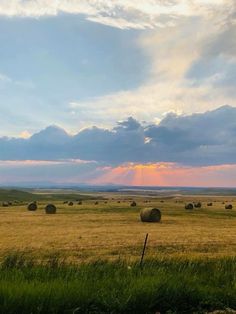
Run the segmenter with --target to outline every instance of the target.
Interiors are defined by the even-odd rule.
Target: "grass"
[[[69,200],[67,201],[76,200],[85,200],[94,199],[98,198],[90,195],[84,195],[77,193],[52,193],[54,192],[48,193],[36,193],[38,192],[33,190],[25,191],[24,191],[16,189],[4,189],[0,188],[0,202],[9,201],[13,202],[15,201],[19,202],[14,204],[16,205],[20,202],[29,202],[37,200],[40,201],[46,200],[50,201]]]
[[[20,254],[16,253],[6,256],[1,265],[0,278],[0,313],[7,313],[84,313],[168,313],[205,313],[214,309],[236,308],[236,260],[232,258],[210,259],[197,259],[193,260],[183,259],[151,259],[146,261],[141,270],[138,263],[128,263],[120,260],[114,262],[100,261],[78,265],[66,264],[62,262],[56,257],[52,257],[43,263],[38,264]]]

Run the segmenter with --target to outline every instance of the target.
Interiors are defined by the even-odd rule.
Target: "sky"
[[[178,186],[236,186],[236,4],[234,0],[113,0],[0,0],[0,185],[29,183],[94,184],[154,185]]]

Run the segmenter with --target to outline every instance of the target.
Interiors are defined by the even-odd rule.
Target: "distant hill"
[[[0,200],[1,202],[6,201],[23,201],[28,202],[36,200],[46,200],[50,201],[69,200],[77,200],[96,199],[99,197],[94,197],[87,195],[83,195],[75,193],[68,194],[64,193],[56,193],[58,194],[52,193],[48,193],[42,194],[34,193],[27,191],[15,189],[0,189]]]
[[[24,191],[13,189],[7,190],[9,189],[0,189],[0,201],[12,201],[16,200],[21,201],[27,201],[34,200],[35,197],[36,196],[31,193]]]

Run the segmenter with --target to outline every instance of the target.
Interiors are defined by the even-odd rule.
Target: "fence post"
[[[140,264],[141,269],[143,265],[143,261],[144,257],[147,244],[148,237],[148,233],[147,232],[145,239],[143,249],[141,258],[140,263]]]

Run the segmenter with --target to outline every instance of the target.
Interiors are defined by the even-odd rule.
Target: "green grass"
[[[211,310],[229,308],[236,308],[236,259],[230,258],[196,260],[178,259],[147,260],[141,270],[138,264],[120,261],[114,262],[99,261],[95,263],[83,264],[79,266],[66,264],[57,257],[51,257],[42,264],[38,264],[18,253],[6,256],[1,265],[0,276],[0,313],[115,313],[155,313],[159,311],[163,313],[204,313]]]
[[[66,194],[62,193],[61,194],[53,193],[40,194],[16,189],[4,189],[0,188],[0,202],[9,201],[27,202],[36,201],[62,201],[66,200],[68,201],[85,200],[102,199],[102,197],[94,197],[89,195],[85,195],[74,193],[70,193]]]

